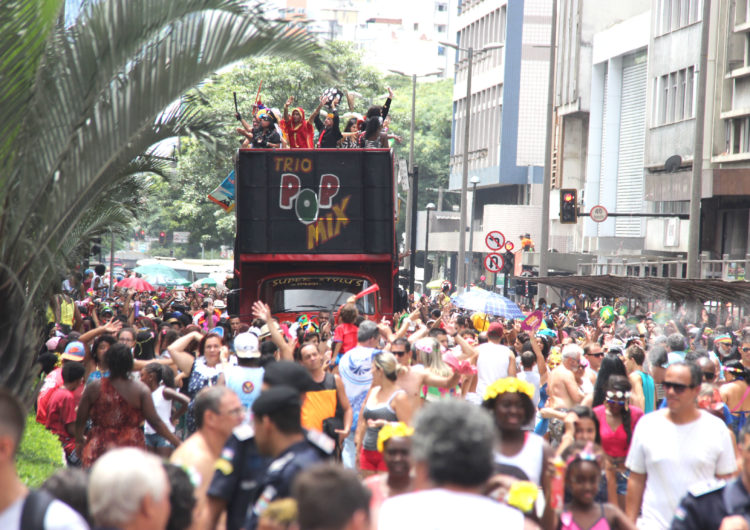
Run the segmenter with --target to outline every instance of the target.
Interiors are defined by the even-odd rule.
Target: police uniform
[[[253,530],[257,527],[259,519],[270,503],[275,500],[290,497],[293,482],[298,473],[315,464],[324,461],[333,454],[335,443],[330,438],[319,432],[307,431],[303,438],[287,447],[275,457],[268,467],[258,490],[258,495],[253,505],[249,508],[244,527]],[[300,414],[300,394],[293,388],[283,385],[266,390],[254,403],[252,408],[256,419],[273,413],[282,414]]]
[[[265,511],[269,504],[275,500],[291,497],[291,491],[293,482],[298,473],[315,464],[326,461],[331,457],[335,448],[335,443],[326,435],[313,431],[307,431],[305,439],[292,445],[271,462],[267,469],[266,474],[258,490],[259,495],[254,505],[248,510],[245,528],[252,530],[256,528],[261,514]]]
[[[714,480],[701,483],[690,488],[678,507],[671,525],[672,530],[697,530],[718,529],[723,518],[732,515],[743,515],[750,523],[750,496],[740,478],[728,483],[722,480]]]
[[[244,423],[234,430],[215,465],[215,472],[207,492],[209,496],[223,500],[227,505],[227,530],[237,530],[242,528],[248,509],[258,494],[258,488],[268,466],[272,459],[261,455],[258,451],[255,441],[253,427]]]

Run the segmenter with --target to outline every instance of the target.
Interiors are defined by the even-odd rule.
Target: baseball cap
[[[62,337],[56,336],[51,338],[44,344],[46,344],[46,348],[50,351],[55,351]]]
[[[248,332],[237,334],[234,340],[234,346],[237,357],[241,359],[246,359],[259,358],[261,355],[259,348],[259,343],[258,338],[253,334]]]
[[[84,344],[79,341],[73,341],[67,345],[61,357],[62,360],[79,361],[83,361],[85,354]]]
[[[487,331],[487,335],[503,335],[504,333],[504,329],[503,325],[499,322],[494,322],[492,323],[491,323]]]

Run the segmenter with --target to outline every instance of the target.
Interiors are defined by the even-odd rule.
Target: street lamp
[[[414,255],[416,251],[416,217],[418,198],[418,174],[414,166],[414,151],[415,117],[416,85],[417,77],[425,77],[443,74],[439,71],[420,74],[414,73],[410,75],[398,70],[389,69],[389,71],[397,75],[412,78],[412,97],[411,108],[410,141],[408,167],[409,186],[407,192],[407,199],[405,224],[406,240],[405,245],[407,250],[411,252],[407,256],[409,272],[409,284],[408,289],[410,293],[414,293],[415,272],[416,262]]]
[[[467,272],[466,276],[467,290],[470,290],[471,282],[472,280],[471,267],[473,263],[473,243],[474,227],[473,223],[476,210],[476,188],[480,181],[478,176],[475,175],[471,177],[470,181],[472,185],[472,213],[470,221],[470,230],[469,253],[469,263],[467,266]]]
[[[428,251],[429,246],[430,216],[431,211],[436,209],[435,203],[428,203],[426,206],[426,221],[425,244],[424,267],[424,277],[425,285],[431,278],[431,273],[429,278],[427,276],[429,268]]]
[[[465,110],[465,130],[464,134],[462,178],[460,224],[458,258],[458,278],[457,282],[459,295],[463,292],[465,283],[465,263],[466,231],[465,231],[467,212],[467,200],[469,153],[469,142],[471,107],[471,92],[472,70],[474,47],[462,48],[456,44],[440,41],[439,44],[456,49],[458,51],[465,51],[468,55],[466,99]],[[505,43],[489,43],[476,51],[483,52],[503,47]]]

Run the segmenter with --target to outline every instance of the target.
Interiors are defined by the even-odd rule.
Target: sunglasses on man
[[[671,389],[677,394],[681,394],[689,388],[691,389],[695,388],[695,385],[687,385],[679,383],[664,381],[662,384],[665,390],[667,391]]]

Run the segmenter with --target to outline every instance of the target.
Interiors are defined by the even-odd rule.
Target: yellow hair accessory
[[[378,436],[377,445],[378,451],[382,453],[384,449],[384,445],[391,437],[409,437],[414,433],[414,429],[401,422],[396,422],[392,423],[388,423],[380,429]]]
[[[520,380],[515,377],[507,377],[496,381],[489,386],[487,388],[484,395],[484,401],[488,401],[497,397],[498,395],[506,393],[522,393],[528,395],[529,398],[533,399],[534,393],[534,386],[528,382]]]
[[[534,508],[538,493],[538,486],[530,481],[519,481],[512,484],[505,499],[509,505],[518,509],[525,513],[530,513]]]

